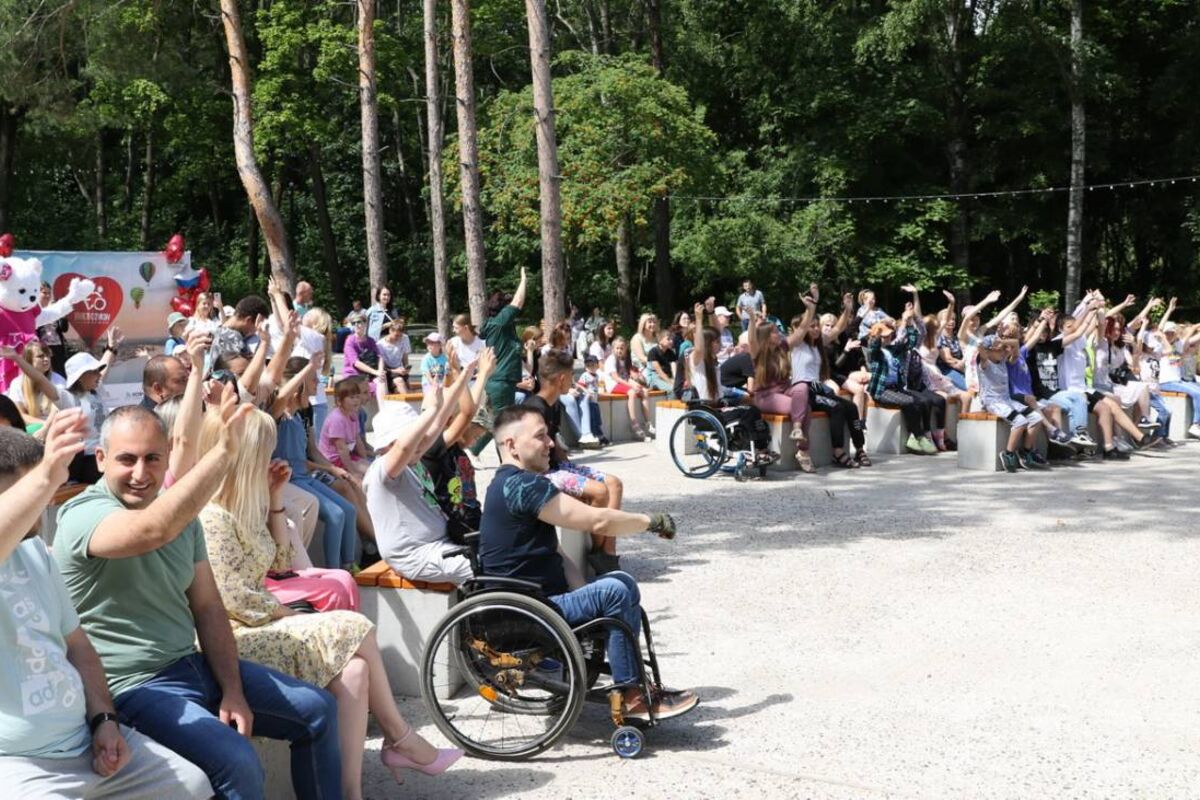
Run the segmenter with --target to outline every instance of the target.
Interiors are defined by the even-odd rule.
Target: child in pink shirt
[[[359,413],[365,389],[359,380],[343,378],[335,386],[335,407],[327,416],[319,436],[318,448],[322,455],[333,464],[346,470],[360,483],[369,465],[369,454],[359,426]]]

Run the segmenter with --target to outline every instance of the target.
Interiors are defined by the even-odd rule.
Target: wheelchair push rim
[[[518,760],[532,757],[557,743],[577,721],[587,690],[583,653],[569,626],[551,606],[524,595],[498,591],[470,597],[454,607],[438,625],[424,653],[421,677],[421,695],[437,727],[451,742],[475,756],[500,760]]]
[[[670,454],[677,468],[687,477],[701,479],[709,477],[721,469],[728,459],[728,437],[723,424],[713,413],[700,409],[692,409],[680,417],[673,426],[669,438]]]

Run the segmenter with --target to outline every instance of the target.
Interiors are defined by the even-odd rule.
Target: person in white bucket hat
[[[109,327],[107,334],[107,341],[102,357],[98,359],[86,351],[75,354],[65,364],[67,391],[60,393],[60,405],[64,407],[80,407],[88,421],[84,451],[76,455],[69,468],[69,479],[74,482],[91,484],[99,480],[100,474],[96,461],[96,450],[100,443],[100,430],[106,416],[106,410],[98,392],[105,371],[114,360],[118,346],[123,338],[118,327]]]
[[[445,556],[446,552],[458,546],[448,537],[446,516],[437,502],[433,481],[420,459],[445,429],[451,416],[458,412],[459,403],[477,367],[475,362],[462,370],[449,388],[436,387],[429,393],[420,414],[405,402],[385,402],[372,423],[372,432],[366,437],[378,456],[363,478],[369,513],[375,528],[377,545],[381,556],[396,572],[411,580],[460,584],[474,576],[469,561],[461,555]]]

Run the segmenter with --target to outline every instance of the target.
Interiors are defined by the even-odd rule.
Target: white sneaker
[[[1187,432],[1187,436],[1191,438],[1195,438],[1200,439],[1200,423],[1195,423],[1188,428]]]
[[[587,434],[579,437],[578,442],[579,446],[584,449],[598,449],[600,445],[599,439],[595,436],[591,434]]]
[[[652,437],[656,436],[656,429],[654,425],[647,423],[647,433]]]

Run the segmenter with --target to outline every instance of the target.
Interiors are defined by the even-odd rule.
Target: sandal
[[[857,468],[859,465],[845,451],[839,455],[834,455],[832,463],[835,466],[843,468]]]
[[[815,473],[815,469],[808,451],[800,450],[796,452],[797,468],[804,473],[811,474]]]
[[[859,467],[868,467],[872,466],[872,463],[865,451],[857,451],[854,459]]]

